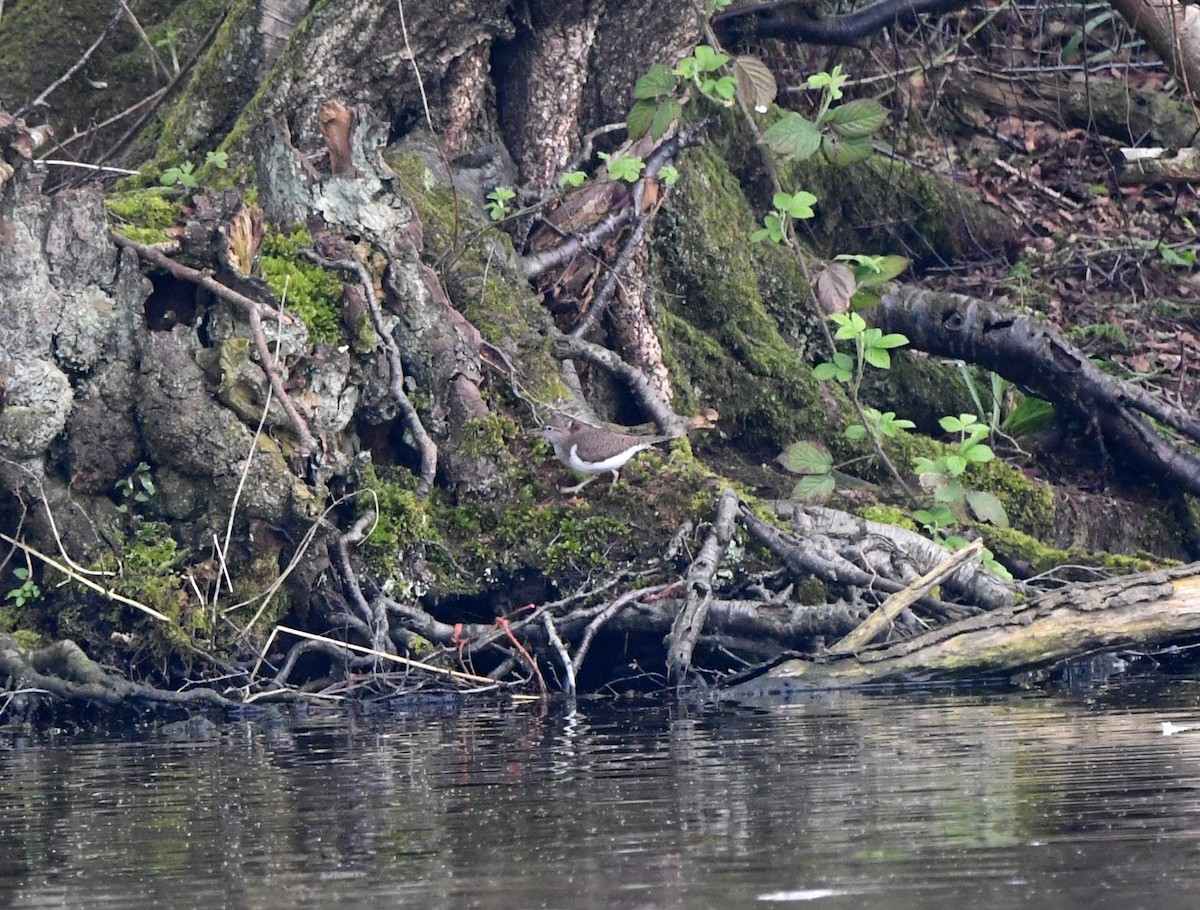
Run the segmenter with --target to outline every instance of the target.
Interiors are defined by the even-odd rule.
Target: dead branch
[[[760,693],[788,688],[834,688],[932,678],[983,678],[990,674],[1001,674],[1006,678],[1015,673],[1039,669],[1074,657],[1135,644],[1140,650],[1196,638],[1200,631],[1200,565],[1194,564],[1096,583],[1073,585],[1050,592],[1033,601],[958,621],[912,638],[844,657],[787,660],[732,687],[735,692]]]
[[[937,293],[905,286],[887,292],[874,314],[881,330],[906,334],[915,349],[967,361],[998,373],[1023,389],[1054,404],[1056,409],[1106,433],[1162,479],[1173,480],[1190,493],[1200,493],[1200,457],[1171,444],[1142,415],[1159,421],[1200,445],[1200,422],[1181,409],[1172,406],[1137,387],[1102,373],[1084,353],[1073,347],[1044,322],[995,307],[984,301],[956,294]]]
[[[145,261],[183,280],[199,285],[218,297],[239,307],[249,320],[252,339],[262,367],[299,440],[299,451],[301,455],[313,454],[319,450],[319,445],[288,395],[281,377],[273,364],[273,359],[262,326],[262,314],[283,317],[265,305],[249,298],[216,281],[211,275],[198,271],[173,260],[155,248],[132,240],[118,233],[110,231],[110,239],[119,246],[132,249]]]
[[[812,534],[801,540],[759,519],[750,509],[743,505],[740,511],[740,520],[750,533],[779,558],[785,567],[798,579],[814,577],[828,584],[893,594],[903,590],[904,585],[891,579],[861,569],[841,556],[826,537]],[[919,601],[921,605],[941,615],[962,615],[962,608],[927,595]]]
[[[110,707],[139,703],[233,707],[238,704],[210,688],[196,688],[185,691],[163,690],[130,681],[108,672],[86,655],[74,641],[62,640],[31,652],[23,651],[11,636],[0,633],[0,679],[7,678],[18,688],[38,688],[50,693],[54,698],[83,705],[97,703]]]
[[[945,559],[947,552],[941,545],[918,533],[892,525],[876,522],[839,510],[787,500],[780,500],[767,503],[776,515],[788,521],[792,529],[803,536],[817,535],[829,541],[842,558],[864,567],[877,574],[906,584],[937,566]],[[957,568],[941,584],[960,600],[986,610],[1012,605],[1018,593],[1029,593],[1022,584],[1005,582],[975,562]],[[964,612],[960,606],[949,618],[959,618]]]
[[[733,534],[739,499],[732,489],[727,488],[721,492],[714,523],[699,552],[689,568],[686,579],[687,594],[684,605],[673,624],[669,635],[667,660],[668,678],[678,685],[686,678],[695,646],[704,627],[713,593],[713,578]]]
[[[561,358],[577,358],[601,367],[626,383],[630,391],[645,411],[665,435],[684,436],[692,426],[691,419],[675,413],[644,373],[627,363],[616,353],[604,347],[573,336],[560,335],[555,338],[554,353]]]
[[[905,610],[960,566],[978,555],[984,548],[983,540],[979,539],[948,556],[945,560],[929,572],[914,581],[903,590],[892,595],[857,628],[828,649],[829,654],[851,653],[871,643]]]

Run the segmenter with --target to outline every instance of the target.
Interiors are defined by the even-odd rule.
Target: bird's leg
[[[594,480],[599,475],[589,475],[581,482],[573,486],[560,488],[560,492],[572,494],[577,493]]]
[[[612,486],[615,487],[619,479],[619,468],[612,471],[613,479]]]

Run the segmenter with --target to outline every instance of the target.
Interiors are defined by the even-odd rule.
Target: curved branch
[[[909,25],[920,15],[948,13],[967,6],[970,0],[884,0],[846,14],[819,19],[812,16],[813,0],[781,0],[781,2],[764,2],[725,11],[714,18],[713,27],[723,44],[736,44],[752,36],[757,39],[775,38],[813,44],[852,47],[868,36],[893,24]]]

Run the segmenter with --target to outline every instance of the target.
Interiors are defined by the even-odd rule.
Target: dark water
[[[596,708],[501,708],[464,716],[351,723],[344,715],[310,716],[288,724],[242,723],[202,741],[174,742],[156,734],[138,743],[0,734],[0,907],[247,908],[688,908],[806,905],[827,908],[1050,908],[1057,909],[1200,908],[1200,731],[1163,736],[1162,722],[1200,722],[1200,686],[1182,686],[1152,707],[1108,707],[1049,697],[933,696],[837,696],[764,709]]]

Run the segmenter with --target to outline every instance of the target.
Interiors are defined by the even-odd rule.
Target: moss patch
[[[115,230],[133,240],[149,244],[163,242],[169,239],[166,230],[176,222],[179,214],[178,194],[164,187],[117,192],[106,197],[105,203]]]
[[[814,379],[802,353],[812,323],[810,298],[797,264],[781,250],[757,248],[748,242],[754,222],[740,186],[716,149],[708,148],[688,152],[676,190],[654,223],[655,268],[662,285],[662,338],[676,384],[688,383],[697,399],[718,408],[724,425],[732,422],[748,446],[780,447],[794,439],[825,436],[830,430]],[[781,320],[793,325],[787,339],[778,331]]]
[[[286,308],[300,317],[307,327],[311,341],[333,345],[340,343],[343,337],[339,318],[344,284],[339,277],[300,256],[299,250],[312,247],[312,239],[304,228],[298,229],[286,235],[273,227],[266,231],[260,257],[262,275],[277,296],[284,300],[286,288]]]

